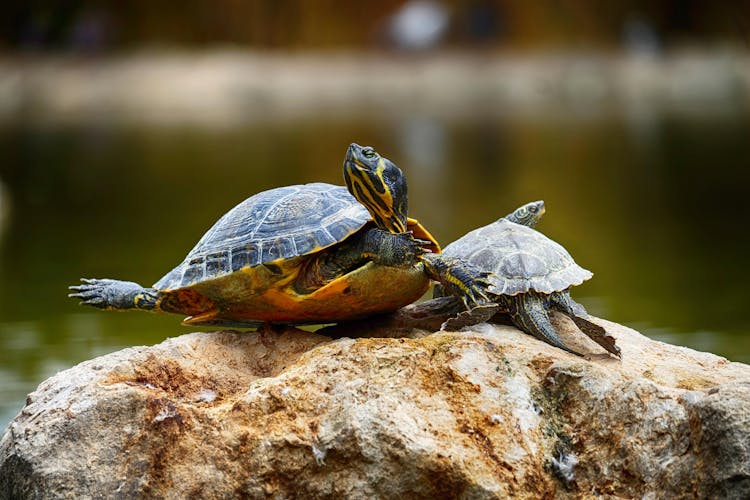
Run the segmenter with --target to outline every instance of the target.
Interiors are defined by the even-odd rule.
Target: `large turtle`
[[[612,354],[619,356],[620,352],[612,337],[607,335],[603,328],[591,322],[585,308],[573,300],[568,289],[591,278],[591,272],[579,266],[562,246],[533,228],[545,212],[544,201],[536,201],[525,205],[489,225],[473,230],[444,248],[444,255],[464,259],[490,273],[489,298],[493,304],[478,307],[447,321],[444,326],[448,329],[456,329],[485,321],[498,312],[507,313],[518,328],[550,344],[574,354],[582,355],[562,342],[549,318],[549,311],[556,310],[570,317],[582,331]],[[439,288],[435,296],[442,295]]]
[[[482,299],[487,284],[486,274],[459,258],[442,256],[436,240],[417,220],[407,218],[407,190],[405,178],[397,166],[368,147],[353,144],[348,147],[344,164],[344,176],[348,187],[319,183],[281,187],[256,194],[230,210],[210,228],[180,264],[149,288],[130,282],[108,279],[83,279],[83,284],[71,287],[71,297],[81,299],[82,304],[110,310],[135,309],[188,315],[183,324],[255,327],[267,323],[296,324],[338,322],[394,310],[419,298],[428,288],[430,278],[438,280],[467,305]]]

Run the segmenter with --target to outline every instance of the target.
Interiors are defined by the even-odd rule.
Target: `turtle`
[[[80,300],[82,304],[109,310],[142,310],[187,315],[182,324],[245,327],[279,324],[320,324],[351,320],[397,309],[418,299],[427,291],[431,279],[439,281],[467,307],[485,301],[489,275],[458,257],[442,256],[438,242],[417,220],[407,217],[407,185],[403,172],[392,162],[371,148],[352,143],[347,149],[343,170],[347,187],[321,183],[313,183],[280,187],[255,194],[228,211],[202,237],[181,263],[148,288],[132,282],[109,279],[82,279],[82,284],[71,286],[69,296]]]
[[[534,228],[545,212],[544,202],[540,200],[526,204],[494,222],[474,230],[446,246],[443,251],[444,255],[462,258],[488,272],[492,283],[488,290],[491,304],[482,305],[448,320],[442,326],[447,329],[457,329],[486,321],[498,312],[509,314],[512,323],[521,330],[563,350],[582,356],[583,354],[571,348],[563,342],[549,318],[550,311],[556,310],[570,317],[580,330],[615,356],[620,357],[620,349],[602,327],[591,322],[584,307],[572,299],[569,289],[591,278],[593,274],[576,263],[566,249]],[[439,297],[443,294],[437,286],[434,296]]]

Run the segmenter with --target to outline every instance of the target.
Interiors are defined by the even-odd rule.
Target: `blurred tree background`
[[[667,47],[682,44],[727,43],[748,45],[750,1],[745,0],[712,2],[697,0],[609,0],[553,0],[529,2],[522,0],[466,0],[409,2],[394,0],[348,2],[341,0],[245,0],[162,2],[135,0],[126,2],[69,0],[5,2],[0,23],[0,45],[6,49],[120,50],[152,45],[199,47],[210,45],[234,45],[245,48],[302,50],[309,49],[388,47],[393,42],[389,24],[390,17],[408,5],[433,7],[446,15],[445,29],[440,38],[440,46],[454,48],[501,47],[511,49],[615,49],[639,36],[651,37]]]

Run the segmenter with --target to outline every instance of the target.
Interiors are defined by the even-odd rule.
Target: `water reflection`
[[[749,120],[741,111],[697,120],[664,112],[642,115],[617,114],[517,115],[487,112],[458,118],[407,112],[360,118],[300,119],[277,125],[252,125],[223,129],[112,127],[58,127],[16,126],[0,130],[0,149],[6,159],[0,173],[14,202],[0,250],[0,426],[20,407],[26,394],[48,375],[86,359],[130,345],[152,344],[187,331],[174,316],[85,311],[66,298],[66,287],[82,276],[112,276],[150,284],[179,262],[202,234],[225,211],[254,192],[285,184],[320,181],[342,184],[340,166],[345,147],[350,141],[372,144],[403,167],[410,182],[410,209],[444,244],[527,201],[544,198],[549,210],[539,229],[566,247],[581,265],[595,272],[595,278],[574,290],[574,294],[593,314],[634,326],[655,338],[720,353],[734,360],[750,361],[750,341],[746,335],[745,303],[750,270],[744,263],[750,242],[738,225],[745,215]]]
[[[9,217],[9,213],[11,204],[8,192],[1,178],[0,179],[0,242],[1,242],[7,221]]]
[[[429,171],[431,175],[440,175],[446,166],[446,153],[450,146],[449,142],[450,138],[446,133],[444,125],[436,119],[421,115],[413,115],[402,120],[397,128],[397,133],[395,137],[398,141],[399,149],[403,151],[405,155],[404,163],[412,170],[419,169]]]

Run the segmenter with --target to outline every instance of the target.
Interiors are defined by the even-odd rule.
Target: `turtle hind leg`
[[[572,317],[576,316],[577,317],[588,318],[589,315],[584,306],[572,299],[568,290],[565,290],[560,292],[554,293],[549,296],[551,302],[556,308]]]
[[[81,279],[82,284],[68,287],[74,292],[67,295],[72,298],[82,299],[80,304],[107,310],[122,310],[137,309],[150,311],[157,308],[161,293],[153,289],[143,287],[137,283],[108,279]]]
[[[547,343],[568,352],[579,356],[583,356],[583,354],[572,349],[566,345],[560,338],[554,328],[549,319],[547,308],[542,297],[532,293],[523,293],[512,298],[510,310],[510,315],[513,322],[518,328],[525,332],[530,334]]]
[[[563,291],[550,296],[553,306],[559,311],[571,318],[578,328],[587,336],[602,347],[608,352],[621,359],[621,350],[616,344],[615,338],[608,334],[606,329],[590,321],[588,313],[582,305],[573,300],[568,291]]]
[[[606,329],[592,322],[585,318],[577,316],[570,316],[578,328],[592,340],[598,344],[611,354],[621,359],[622,358],[621,349],[616,344],[616,339],[607,333]]]
[[[477,306],[468,311],[464,310],[453,316],[441,324],[441,330],[450,331],[459,331],[463,328],[472,326],[489,321],[501,308],[496,304],[489,303]]]

